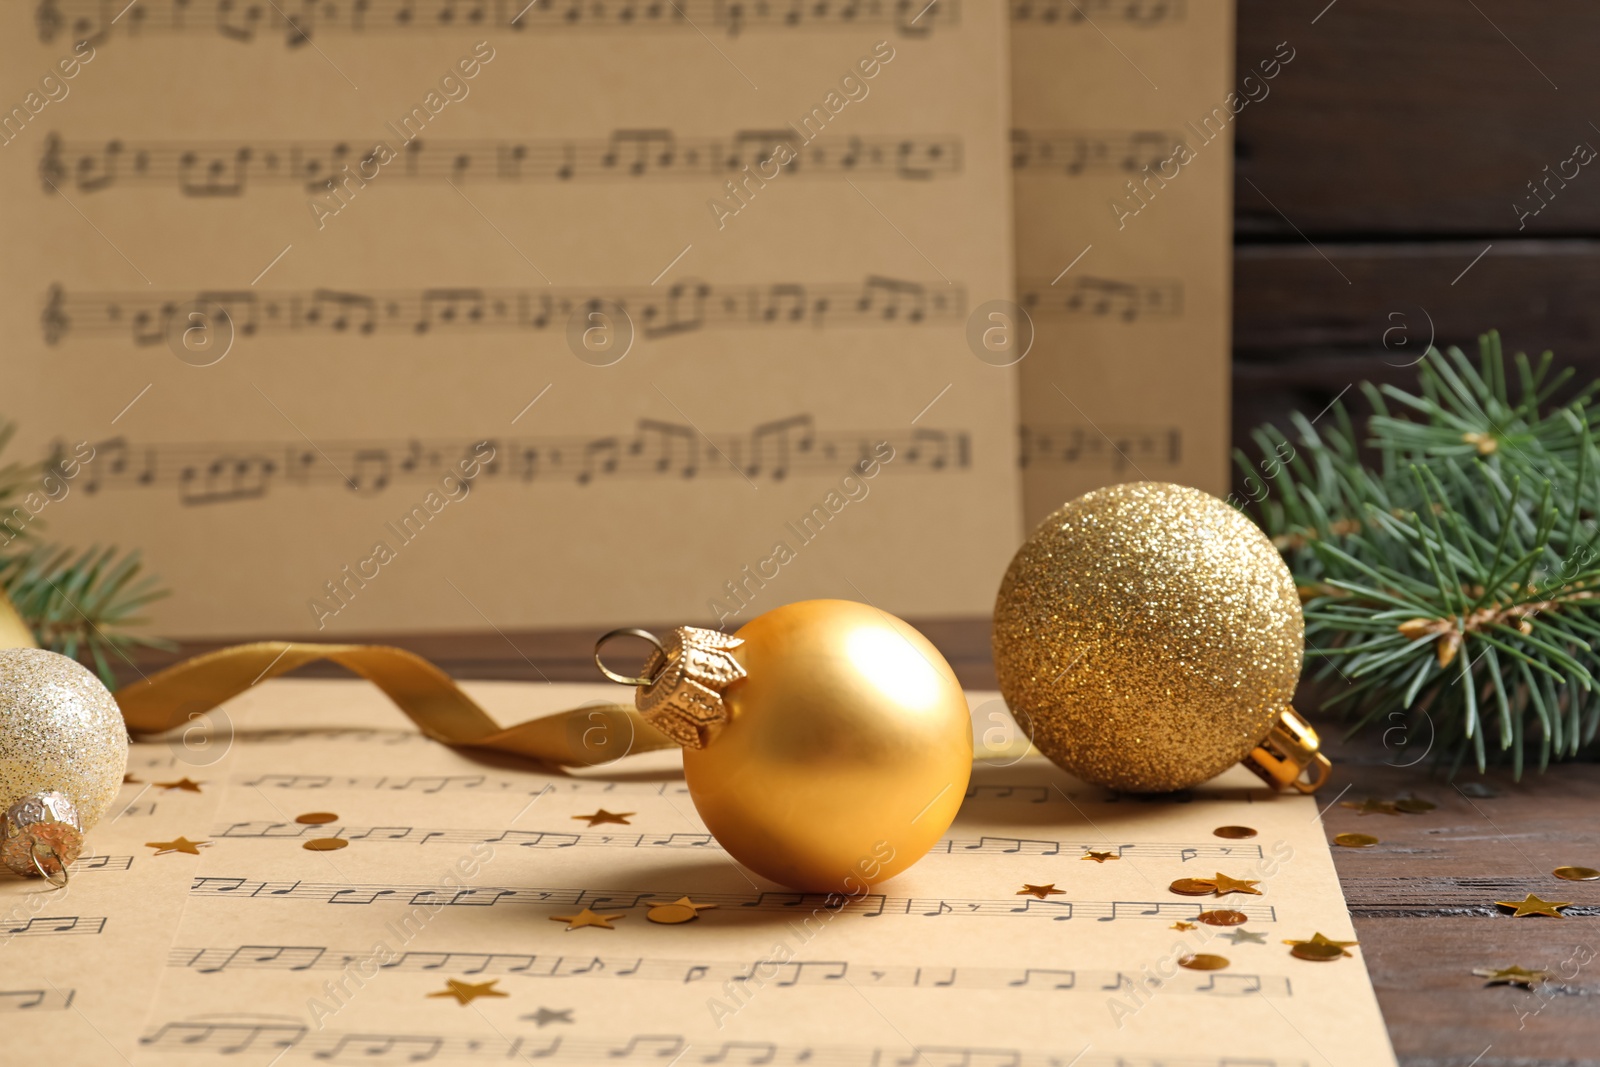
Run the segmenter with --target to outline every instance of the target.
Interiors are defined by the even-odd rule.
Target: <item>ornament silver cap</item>
[[[84,830],[76,807],[64,794],[54,791],[45,791],[26,796],[12,804],[0,817],[0,862],[19,875],[44,877],[54,885],[63,886],[68,882],[67,867],[78,858],[82,850]]]

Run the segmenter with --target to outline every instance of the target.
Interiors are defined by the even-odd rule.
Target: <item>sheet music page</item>
[[[126,781],[113,806],[86,838],[83,854],[70,866],[68,884],[62,889],[0,869],[0,952],[4,961],[0,987],[0,1017],[12,1024],[7,1036],[8,1057],[48,1057],[86,1063],[112,1062],[133,1054],[187,899],[194,872],[164,856],[156,863],[147,841],[165,842],[206,827],[217,817],[220,790],[193,792],[179,784],[187,776],[208,777],[197,770],[223,748],[210,746],[208,729],[203,723],[183,741],[132,745]]]
[[[1020,364],[1025,516],[1030,527],[1068,500],[1101,485],[1134,480],[1174,481],[1223,495],[1229,483],[1229,426],[1233,124],[1239,111],[1268,97],[1272,78],[1282,74],[1293,46],[1276,56],[1239,56],[1240,86],[1234,79],[1234,3],[1224,0],[1012,0],[1013,150],[1019,301],[1033,318],[1034,345]]]
[[[202,792],[159,792],[155,814],[129,814],[92,832],[96,852],[134,857],[125,870],[77,874],[47,913],[108,915],[101,937],[9,937],[8,989],[78,992],[59,1029],[13,1027],[19,1056],[102,1035],[138,1064],[589,1062],[1082,1067],[1370,1067],[1394,1062],[1361,957],[1315,963],[1290,957],[1285,938],[1354,940],[1313,797],[1274,795],[1240,769],[1175,800],[1116,799],[1010,744],[1017,734],[995,693],[969,693],[978,739],[991,745],[947,838],[908,872],[855,899],[790,893],[735,866],[698,821],[674,753],[652,753],[567,777],[536,773],[510,760],[476,758],[424,739],[373,689],[355,680],[266,682],[233,702],[200,749],[137,744],[133,765],[196,781]],[[467,688],[503,722],[616,696],[615,687],[471,682]],[[1261,896],[1181,897],[1168,890],[1173,879],[1220,874],[1257,881]],[[714,906],[677,925],[649,921],[652,904],[685,898]],[[587,908],[611,917],[612,930],[551,920]],[[0,885],[9,908],[43,891],[14,879]],[[1243,912],[1242,925],[1214,927],[1194,920],[1217,908]],[[182,836],[203,846],[159,855],[143,842]],[[1192,953],[1224,957],[1221,970],[1189,970],[1177,962]],[[1256,830],[1248,840],[1216,836],[1224,825]],[[348,843],[329,852],[304,847],[332,837]],[[34,951],[44,941],[94,949]],[[479,988],[460,1004],[451,983]]]
[[[658,621],[741,621],[777,602],[837,595],[913,616],[984,612],[1021,528],[1014,371],[979,361],[967,337],[971,309],[1012,291],[1005,11],[992,3],[815,0],[43,0],[4,7],[0,166],[6,248],[0,317],[13,348],[6,415],[21,423],[14,452],[59,458],[65,488],[36,515],[56,540],[138,547],[174,592],[151,611],[159,632],[184,635],[316,634]]]

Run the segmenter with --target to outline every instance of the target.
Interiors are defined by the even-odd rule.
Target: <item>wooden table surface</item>
[[[1506,771],[1462,775],[1454,784],[1430,772],[1429,738],[1372,730],[1347,743],[1337,722],[1317,722],[1337,772],[1320,797],[1328,836],[1352,830],[1377,836],[1381,844],[1367,849],[1332,848],[1360,944],[1400,1062],[1408,1067],[1600,1067],[1600,881],[1568,883],[1549,873],[1560,865],[1600,867],[1600,767],[1593,763],[1565,764],[1515,782]],[[387,636],[371,639],[411,648],[457,677],[594,682],[593,629]],[[940,648],[968,688],[995,688],[987,620],[912,620]],[[1486,987],[1473,968],[1511,966],[1550,971],[1555,977],[1536,993],[1509,986]],[[1430,799],[1438,808],[1420,815],[1359,814],[1339,802],[1409,795]],[[1511,917],[1493,903],[1532,894],[1573,903],[1567,918]],[[175,653],[150,652],[138,658],[143,672],[225,643],[187,642]],[[342,674],[336,667],[305,673]]]

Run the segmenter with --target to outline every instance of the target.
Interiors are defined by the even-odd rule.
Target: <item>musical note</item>
[[[649,419],[641,419],[638,426],[639,435],[629,446],[630,452],[637,455],[647,448],[647,436],[656,435],[659,448],[655,462],[656,471],[664,473],[672,469],[685,478],[694,478],[699,472],[699,448],[701,439],[697,431],[689,426]]]
[[[1093,992],[1105,983],[1118,984],[1121,972],[1077,969],[925,965],[921,966],[843,961],[688,960],[650,957],[569,957],[557,953],[473,952],[446,949],[398,952],[381,964],[385,970],[408,972],[446,971],[477,975],[522,975],[574,978],[629,979],[680,984],[736,982],[760,973],[773,988],[788,989],[866,982],[884,988],[946,988],[1011,990],[1052,993]],[[208,975],[241,970],[342,971],[371,952],[321,946],[242,945],[233,947],[171,948],[166,965]],[[1212,977],[1185,972],[1169,980],[1168,992],[1229,996],[1258,994],[1285,999],[1294,995],[1287,977],[1230,972],[1220,986]]]
[[[1065,174],[1071,177],[1107,173],[1137,174],[1147,167],[1154,168],[1173,157],[1184,138],[1179,134],[1160,131],[1128,131],[1124,132],[1014,129],[1010,131],[1012,167],[1016,171],[1028,174]]]
[[[960,25],[960,0],[915,5],[901,0],[848,0],[838,3],[730,3],[725,0],[676,0],[672,3],[625,0],[609,4],[586,4],[573,0],[497,3],[491,13],[484,0],[346,0],[289,0],[266,4],[233,0],[140,0],[131,19],[110,19],[116,8],[105,0],[44,0],[34,18],[40,41],[49,42],[69,27],[74,40],[96,40],[115,31],[131,38],[143,32],[214,34],[242,45],[270,35],[292,49],[308,44],[313,35],[405,31],[435,32],[458,23],[517,32],[550,33],[676,31],[690,36],[697,27],[712,27],[732,37],[749,31],[891,29],[907,38],[926,38],[938,28]],[[1098,11],[1108,0],[1081,0]],[[1129,15],[1125,21],[1145,23]]]
[[[6,990],[0,989],[0,1013],[12,1012],[65,1010],[71,1007],[77,991],[73,989],[38,989]]]
[[[335,487],[364,496],[384,493],[403,483],[434,483],[444,474],[456,474],[475,485],[503,482],[527,484],[554,477],[588,488],[617,479],[727,477],[765,478],[776,481],[803,476],[835,476],[853,469],[849,456],[866,456],[885,441],[906,458],[906,471],[940,474],[969,470],[972,460],[968,433],[922,427],[881,432],[817,431],[811,415],[800,414],[759,424],[747,432],[703,434],[689,426],[657,419],[639,419],[633,435],[488,440],[325,442],[312,451],[301,442],[134,444],[121,436],[96,443],[96,460],[85,466],[82,487],[91,496],[104,491],[176,486],[179,501],[186,506],[211,506],[259,500],[278,488]],[[467,477],[463,463],[477,463],[475,476]]]
[[[747,475],[754,477],[765,474],[775,481],[783,481],[789,470],[792,453],[809,453],[815,445],[815,437],[811,415],[799,415],[763,424],[755,428],[751,436],[749,455],[751,459],[745,469]]]
[[[45,342],[48,346],[57,344],[70,328],[71,322],[62,309],[64,294],[61,285],[52,285],[47,294],[45,307],[41,314],[41,326]]]
[[[1178,427],[1143,426],[1138,427],[1102,424],[1081,426],[1019,426],[1018,467],[1048,466],[1109,465],[1115,473],[1131,469],[1144,470],[1151,466],[1178,466],[1182,459],[1182,430]]]
[[[61,161],[61,141],[58,134],[52,132],[46,136],[44,147],[39,166],[39,173],[43,187],[47,193],[56,191],[67,176],[66,168]]]
[[[1048,26],[1066,25],[1078,26],[1101,21],[1123,22],[1138,27],[1147,27],[1184,22],[1186,14],[1186,0],[1010,0],[1011,21],[1019,23],[1036,23]]]
[[[139,1039],[143,1047],[186,1055],[197,1052],[230,1055],[256,1047],[265,1053],[291,1048],[315,1061],[401,1063],[439,1058],[452,1062],[505,1062],[509,1060],[553,1058],[564,1064],[631,1062],[666,1064],[693,1048],[696,1063],[735,1063],[748,1067],[770,1064],[793,1067],[819,1062],[844,1067],[1021,1067],[1024,1063],[1038,1067],[1066,1064],[1060,1055],[1012,1048],[891,1044],[810,1046],[732,1040],[713,1047],[673,1034],[639,1034],[628,1037],[553,1037],[541,1048],[529,1047],[528,1038],[507,1036],[497,1031],[481,1035],[397,1033],[349,1033],[331,1029],[311,1030],[301,1024],[258,1021],[239,1014],[231,1022],[227,1016],[164,1022]],[[1147,1055],[1119,1051],[1113,1058],[1099,1057],[1083,1061],[1082,1067],[1310,1067],[1304,1058],[1214,1056],[1197,1053],[1175,1057],[1167,1054]]]
[[[208,504],[258,499],[266,494],[270,479],[276,469],[273,459],[260,455],[220,455],[203,466],[185,466],[179,474],[179,492],[181,502],[186,505]]]
[[[927,285],[871,275],[858,295],[857,309],[861,314],[888,322],[919,323],[927,317]]]
[[[712,286],[699,282],[678,282],[667,288],[665,302],[658,304],[654,300],[639,304],[639,316],[642,320],[642,333],[645,338],[657,338],[674,334],[696,331],[704,327],[707,321],[707,302],[712,292]]]
[[[1021,978],[1008,983],[1012,987],[1044,988],[1058,990],[1076,988],[1076,975],[1074,971],[1054,969],[1036,969],[1030,968],[1024,970]],[[1035,976],[1040,976],[1040,985],[1036,987],[1032,985]]]
[[[38,169],[43,190],[51,194],[71,183],[82,193],[126,186],[169,187],[188,197],[242,196],[258,187],[284,186],[324,195],[359,187],[379,175],[428,182],[477,182],[604,181],[617,179],[687,181],[750,171],[770,179],[774,167],[822,178],[864,177],[923,181],[960,174],[963,144],[959,139],[884,135],[851,138],[849,151],[835,155],[823,144],[793,148],[794,131],[738,131],[729,139],[703,136],[683,137],[664,130],[618,130],[605,139],[460,141],[412,139],[399,148],[387,143],[373,144],[356,157],[349,141],[253,142],[211,141],[166,142],[148,141],[66,142],[53,132],[44,142]],[[780,144],[794,157],[781,165],[773,159]],[[403,153],[401,166],[385,165]],[[132,167],[121,165],[124,156],[133,159]]]
[[[605,833],[562,831],[467,829],[435,829],[408,826],[310,825],[297,823],[247,821],[216,826],[210,836],[219,838],[305,839],[330,833],[346,839],[412,844],[444,844],[503,843],[533,849],[618,848],[721,849],[711,835],[697,832]],[[933,844],[932,852],[950,854],[1053,856],[1059,855],[1080,856],[1089,851],[1108,847],[1102,842],[1047,840],[986,835],[978,838],[945,838]],[[1119,856],[1132,859],[1190,859],[1203,854],[1208,861],[1223,859],[1259,859],[1263,852],[1257,844],[1192,846],[1169,842],[1143,842],[1115,846]],[[250,780],[251,785],[289,787],[282,775]],[[299,788],[317,788],[330,782],[324,777],[297,784]],[[422,780],[421,792],[438,792],[437,780]],[[404,788],[395,784],[376,788]],[[536,797],[550,790],[534,790]]]
[[[373,332],[377,323],[377,306],[374,298],[367,295],[324,289],[313,290],[310,304],[304,313],[307,321],[321,322],[336,332],[341,332],[354,326],[355,331],[365,334]]]
[[[1084,275],[1067,280],[1056,287],[1045,281],[1018,281],[1019,303],[1034,317],[1061,315],[1114,319],[1129,324],[1148,320],[1180,317],[1183,313],[1183,287],[1180,281],[1148,279],[1135,280],[1101,278]]]
[[[103,932],[107,919],[103,917],[83,916],[67,916],[63,917],[35,917],[21,921],[0,920],[0,937],[21,936],[79,935],[96,935]]]
[[[890,915],[934,917],[957,916],[1022,916],[1064,921],[1081,916],[1103,922],[1136,919],[1163,921],[1194,918],[1204,907],[1191,901],[1159,902],[980,899],[892,897],[875,893],[855,900],[836,894],[785,892],[730,893],[696,892],[696,899],[722,907],[781,913],[848,914],[868,918]],[[667,890],[622,893],[565,888],[487,887],[450,891],[431,886],[321,883],[302,880],[282,883],[204,875],[195,879],[190,890],[192,896],[226,895],[258,900],[281,899],[344,905],[370,905],[382,900],[439,906],[492,906],[500,903],[590,906],[596,909],[629,910],[648,905],[649,900],[671,897]],[[1277,922],[1275,905],[1260,903],[1232,905],[1254,923]]]
[[[166,342],[170,322],[180,307],[209,301],[226,309],[240,341],[264,335],[323,333],[351,338],[380,332],[519,331],[563,325],[574,309],[612,303],[625,309],[648,341],[701,330],[806,325],[816,328],[957,324],[965,320],[965,293],[961,286],[939,283],[933,295],[924,283],[874,277],[859,285],[824,283],[720,285],[683,281],[666,288],[536,289],[433,288],[410,291],[341,292],[320,288],[307,291],[200,292],[191,294],[111,293],[69,293],[57,284],[48,288],[41,326],[46,344],[101,335],[124,336],[139,346]],[[1180,315],[1180,293],[1134,287],[1098,293],[1100,302],[1114,301],[1123,317]],[[1112,308],[1084,310],[1082,288],[1065,287],[1049,292],[1049,300],[1031,297],[1039,313],[1110,313]]]

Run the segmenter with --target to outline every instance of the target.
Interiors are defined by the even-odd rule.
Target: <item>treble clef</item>
[[[46,344],[53,346],[59,342],[70,326],[70,319],[63,310],[64,292],[61,285],[58,283],[51,286],[46,304],[41,316],[41,323]]]
[[[46,138],[45,148],[39,167],[39,173],[47,193],[58,192],[59,184],[67,178],[66,170],[61,161],[61,141],[58,134],[52,133]]]
[[[57,0],[41,0],[36,12],[36,22],[41,42],[48,43],[54,40],[62,25],[62,18],[57,5]]]

